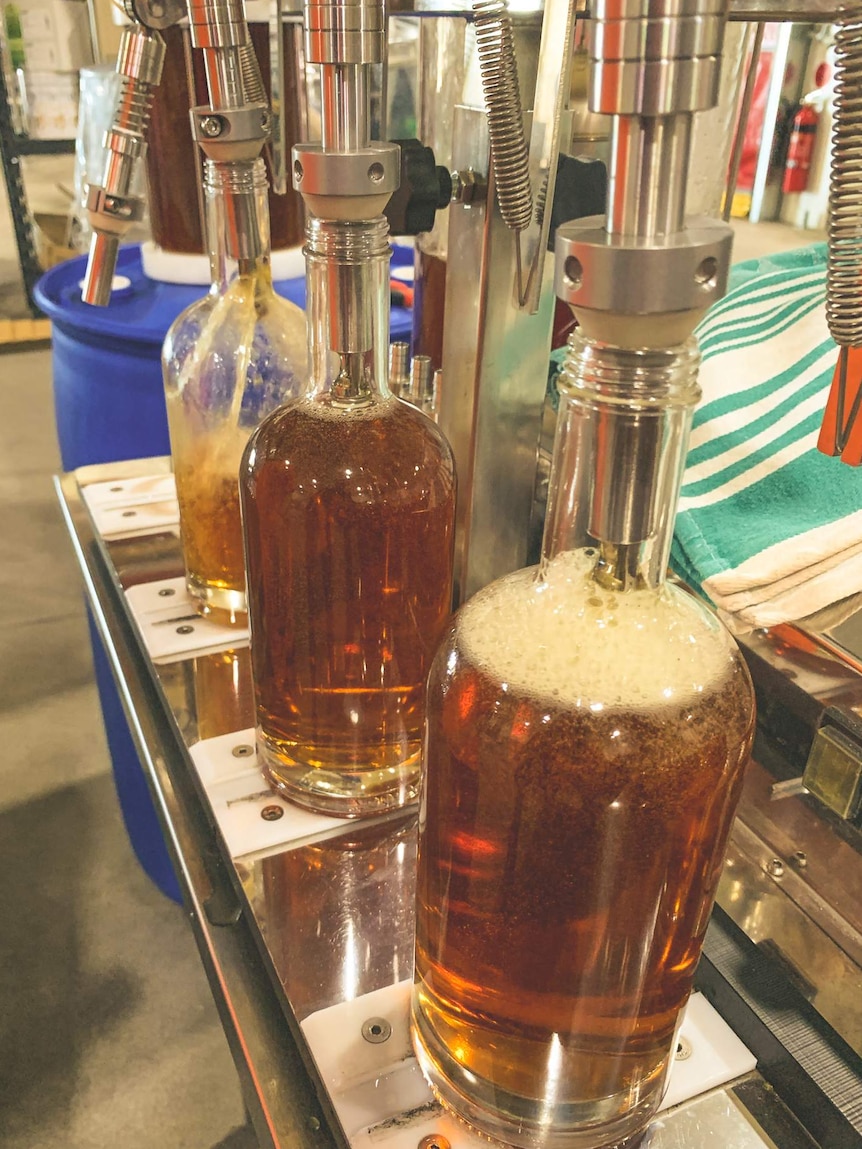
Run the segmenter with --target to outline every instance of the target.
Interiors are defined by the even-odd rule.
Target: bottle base
[[[202,616],[222,625],[241,627],[246,626],[248,621],[246,596],[244,592],[206,582],[192,575],[186,574],[186,588],[197,613]]]
[[[642,1083],[641,1095],[633,1106],[628,1092],[609,1097],[551,1107],[547,1102],[510,1094],[470,1072],[442,1048],[414,1004],[411,1013],[411,1032],[413,1047],[422,1072],[439,1102],[454,1116],[484,1137],[522,1149],[636,1149],[659,1107],[667,1077],[667,1062],[648,1082]]]
[[[417,800],[420,780],[421,760],[419,750],[396,766],[359,768],[331,768],[324,765],[298,761],[287,753],[281,744],[276,750],[266,735],[258,727],[257,736],[258,761],[265,777],[272,787],[290,802],[315,813],[348,819],[386,813],[406,806]]]

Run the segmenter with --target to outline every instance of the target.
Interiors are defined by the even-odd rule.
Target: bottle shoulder
[[[705,700],[727,692],[735,698],[736,713],[747,723],[753,712],[753,690],[747,667],[732,636],[709,607],[682,588],[671,584],[641,590],[614,592],[603,589],[589,575],[589,560],[580,552],[566,552],[545,567],[516,571],[482,589],[461,608],[454,621],[447,653],[441,655],[437,671],[445,677],[451,664],[485,668],[509,689],[545,696],[559,706],[598,712],[620,708],[639,712],[684,707],[696,712]]]
[[[169,397],[184,395],[187,401],[206,406],[224,404],[240,384],[252,398],[243,422],[257,422],[261,416],[304,389],[308,373],[307,345],[304,315],[299,309],[283,311],[280,305],[260,311],[249,293],[211,294],[198,301],[179,316],[169,331],[163,346],[162,359],[165,387]]]
[[[443,493],[454,489],[454,463],[450,447],[435,425],[418,411],[392,396],[376,398],[365,407],[353,409],[340,408],[320,395],[305,395],[282,406],[261,423],[250,440],[243,469],[249,476],[270,473],[270,480],[287,487],[313,479],[318,490],[341,488],[347,481],[355,490],[364,489],[369,493],[407,487]]]

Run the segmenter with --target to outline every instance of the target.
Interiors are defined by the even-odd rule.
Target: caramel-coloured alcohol
[[[269,779],[300,803],[327,809],[326,782],[334,793],[330,808],[341,814],[402,804],[415,796],[419,776],[425,678],[450,614],[454,481],[448,447],[430,420],[392,396],[348,411],[311,397],[278,413],[253,438],[243,504],[253,629],[252,649],[257,698],[259,752]]]

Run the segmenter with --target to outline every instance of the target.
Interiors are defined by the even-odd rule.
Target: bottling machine
[[[705,149],[716,154],[706,197],[687,180],[699,119],[723,97],[745,117],[761,26],[767,21],[836,23],[836,77],[827,317],[840,352],[837,432],[828,447],[840,454],[855,414],[849,352],[862,338],[858,285],[862,240],[858,106],[862,17],[825,0],[789,0],[778,9],[765,0],[721,0],[599,0],[586,11],[571,0],[546,0],[542,13],[508,15],[502,0],[481,0],[467,13],[432,5],[418,12],[426,97],[441,128],[436,159],[420,143],[371,139],[371,91],[386,61],[387,15],[382,2],[307,1],[303,14],[306,64],[320,67],[321,140],[297,145],[289,168],[312,213],[343,220],[378,214],[403,184],[390,209],[395,230],[406,230],[406,203],[421,204],[418,270],[445,252],[445,283],[433,321],[441,332],[438,420],[454,449],[459,477],[455,573],[457,600],[531,561],[543,519],[551,406],[546,400],[555,290],[596,345],[661,349],[684,340],[726,288],[732,250],[731,229],[715,215],[723,191],[728,210],[738,156],[729,133]],[[176,549],[164,534],[148,551],[144,537],[101,542],[81,492],[94,482],[160,473],[157,464],[62,480],[62,497],[83,570],[185,878],[205,961],[216,980],[261,1144],[354,1145],[385,1141],[447,1149],[451,1138],[412,1075],[393,989],[409,976],[413,842],[409,816],[364,826],[303,825],[287,842],[275,832],[285,813],[239,769],[254,750],[239,736],[249,725],[247,652],[224,638],[221,652],[148,659],[126,607],[128,587],[175,571]],[[858,616],[827,629],[788,624],[752,632],[741,640],[758,695],[758,736],[696,984],[750,1051],[758,1066],[658,1121],[643,1143],[656,1146],[862,1145],[862,668]],[[273,121],[260,85],[239,0],[126,0],[130,20],[117,66],[124,81],[102,184],[89,189],[94,234],[84,298],[107,302],[119,239],[141,208],[129,194],[133,167],[142,154],[150,95],[162,68],[159,29],[188,17],[192,45],[204,53],[210,104],[191,110],[195,139],[209,158],[254,157],[267,145]],[[639,479],[620,488],[600,473],[592,513],[622,559],[649,534],[658,445],[648,433],[610,427],[608,458]],[[565,222],[563,195],[580,176],[564,161],[585,145],[596,122],[607,160],[606,210]],[[234,838],[222,816],[199,811],[216,786],[227,807],[261,811],[267,842]],[[582,20],[588,31],[586,94],[572,97],[572,50]],[[331,1059],[319,1051],[355,1022],[360,1036]],[[464,35],[473,36],[479,84],[462,70]],[[384,1112],[372,1106],[375,1080],[400,1097]],[[340,302],[345,329],[361,302],[346,292]],[[207,732],[190,781],[187,748]],[[721,71],[724,34],[735,44]],[[276,168],[287,164],[276,132]]]

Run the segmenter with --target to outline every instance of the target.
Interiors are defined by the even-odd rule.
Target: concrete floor
[[[251,1149],[257,1143],[247,1127],[235,1072],[184,913],[149,882],[133,855],[119,814],[94,682],[81,585],[49,479],[60,465],[53,424],[50,351],[0,354],[0,535],[5,541],[0,600],[0,867],[0,1141],[5,1149],[105,1149],[120,1144],[125,1149]]]

